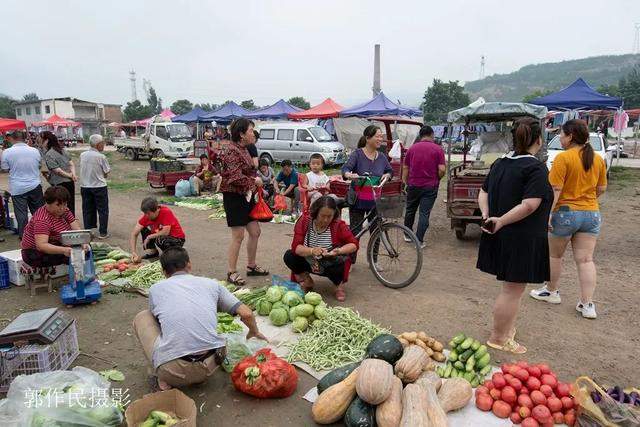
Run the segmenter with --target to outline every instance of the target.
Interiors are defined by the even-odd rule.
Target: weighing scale
[[[30,344],[51,344],[61,335],[74,320],[74,319],[56,308],[48,308],[40,310],[22,313],[0,332],[0,347],[11,347],[17,342],[26,341]]]
[[[100,285],[96,278],[92,252],[89,248],[86,252],[83,246],[89,244],[91,240],[91,234],[90,230],[74,230],[61,232],[61,243],[66,246],[71,246],[71,254],[69,262],[69,283],[61,288],[60,294],[63,303],[67,305],[75,305],[93,303],[99,300],[102,294]]]

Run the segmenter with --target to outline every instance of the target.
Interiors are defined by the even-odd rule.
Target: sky
[[[346,107],[371,98],[374,44],[381,43],[382,89],[388,97],[415,106],[433,79],[469,81],[479,77],[481,54],[486,56],[485,74],[508,73],[528,64],[560,61],[598,55],[631,53],[634,43],[634,22],[640,22],[640,0],[569,0],[550,2],[485,0],[359,1],[341,0],[299,1],[108,0],[3,0],[0,30],[0,92],[18,98],[31,91],[44,98],[69,96],[96,102],[124,104],[131,100],[129,70],[136,70],[138,98],[144,98],[142,78],[149,79],[165,106],[184,97],[195,103],[253,99],[257,105],[268,105],[284,97],[303,96],[314,105],[329,96]]]

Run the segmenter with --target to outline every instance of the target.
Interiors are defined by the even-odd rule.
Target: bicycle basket
[[[382,195],[375,198],[376,207],[378,214],[384,218],[388,218],[391,219],[396,218],[400,218],[403,216],[406,200],[406,196],[402,194],[398,194],[394,195]]]

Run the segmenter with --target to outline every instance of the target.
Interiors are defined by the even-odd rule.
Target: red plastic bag
[[[274,196],[274,210],[277,211],[283,211],[287,210],[287,203],[286,198],[284,195],[278,194]]]
[[[281,398],[291,396],[295,391],[297,387],[298,375],[293,365],[278,357],[274,354],[267,347],[258,351],[252,356],[247,357],[240,361],[234,368],[231,374],[231,380],[237,390],[249,395],[260,398]]]
[[[249,214],[249,217],[254,220],[261,222],[270,222],[273,218],[273,214],[268,205],[264,200],[263,197],[262,191],[258,191],[258,200],[255,206],[254,206]]]

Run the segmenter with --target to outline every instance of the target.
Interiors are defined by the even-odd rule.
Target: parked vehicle
[[[308,163],[312,155],[317,153],[323,156],[326,165],[342,165],[346,160],[345,147],[339,142],[334,140],[332,136],[322,127],[303,123],[287,122],[273,123],[261,125],[255,129],[261,134],[256,144],[260,158],[267,160],[270,164],[287,160],[300,164]]]
[[[589,139],[589,143],[592,147],[597,155],[599,155],[605,161],[607,173],[607,178],[609,175],[610,168],[615,154],[615,150],[610,150],[607,142],[599,133],[590,133]],[[564,150],[561,145],[559,135],[557,135],[549,142],[547,150],[548,150],[548,158],[546,163],[549,170],[551,169],[554,160],[557,155]]]
[[[153,122],[148,125],[144,134],[140,137],[114,137],[113,141],[118,151],[124,153],[129,160],[137,160],[140,156],[153,157],[159,157],[182,158],[187,157],[193,154],[195,137],[194,139],[190,128],[185,123],[171,122]]]

